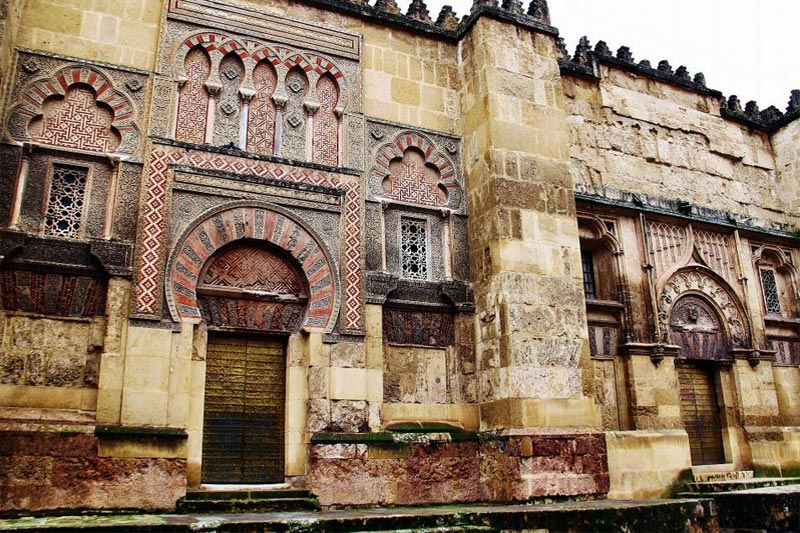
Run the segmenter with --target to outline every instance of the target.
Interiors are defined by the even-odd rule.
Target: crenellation
[[[610,56],[611,52],[606,42],[601,40],[596,43],[594,50],[595,54],[602,56]]]
[[[503,0],[501,6],[502,9],[512,14],[516,15],[520,15],[523,13],[523,9],[521,0]]]
[[[672,67],[669,62],[670,61],[664,60],[660,60],[656,69],[660,72],[664,74],[671,75],[675,74]]]
[[[402,13],[395,0],[377,0],[374,7],[378,10],[397,15]]]
[[[548,25],[552,24],[547,0],[531,0],[527,12],[527,14],[542,23]]]
[[[435,23],[438,26],[448,30],[454,30],[458,27],[459,21],[457,16],[455,12],[451,6],[445,4],[440,11]]]
[[[432,22],[431,21],[430,15],[424,0],[411,0],[406,15],[412,19],[428,23]]]
[[[629,47],[625,46],[622,46],[618,48],[616,55],[617,59],[618,59],[627,63],[634,63],[634,57]]]

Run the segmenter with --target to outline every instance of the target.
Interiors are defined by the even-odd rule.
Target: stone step
[[[702,495],[751,489],[769,487],[775,487],[800,484],[800,478],[794,477],[784,477],[782,478],[755,478],[735,479],[723,481],[714,481],[692,482],[685,484],[685,491],[677,496],[681,497],[689,497],[697,495]]]
[[[501,533],[501,530],[488,526],[443,526],[439,527],[431,527],[408,529],[379,529],[381,530],[371,529],[368,531],[354,531],[351,533]]]
[[[730,471],[708,472],[701,472],[693,471],[693,477],[695,482],[720,482],[750,479],[754,478],[754,473],[751,469],[744,471]]]
[[[111,531],[142,532],[163,531],[192,533],[216,531],[259,531],[347,533],[357,532],[428,533],[496,533],[500,531],[685,531],[717,531],[717,514],[710,499],[686,500],[616,501],[600,500],[533,505],[489,505],[471,504],[417,507],[331,510],[278,513],[213,513],[203,512],[182,515],[170,514],[113,515],[27,518],[16,520],[0,520],[0,531],[24,529],[28,531]],[[206,503],[208,500],[193,500],[194,503]],[[730,528],[738,527],[736,522],[731,522]],[[800,508],[792,504],[791,510]]]
[[[207,489],[187,490],[184,500],[228,500],[232,499],[249,500],[278,499],[295,498],[312,498],[310,491],[301,489],[287,489],[259,488],[257,489]]]
[[[214,490],[204,489],[187,491],[186,496],[176,503],[177,512],[185,514],[196,513],[252,513],[275,512],[304,511],[315,511],[320,509],[319,503],[309,491],[297,489],[280,489],[260,488],[241,490]]]

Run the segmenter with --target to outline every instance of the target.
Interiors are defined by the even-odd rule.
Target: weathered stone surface
[[[368,454],[364,455],[358,445],[316,444],[312,446],[311,477],[313,490],[321,490],[320,498],[322,505],[360,505],[385,503],[410,504],[427,504],[444,501],[458,502],[485,501],[525,501],[542,497],[564,495],[600,495],[608,490],[605,440],[601,434],[559,435],[534,435],[528,436],[512,436],[486,435],[478,441],[417,443],[384,445],[370,445]],[[350,491],[332,491],[328,488],[337,484],[352,487]]]
[[[186,481],[186,460],[179,459],[97,457],[97,437],[87,434],[32,432],[6,432],[0,439],[0,469],[8,473],[0,478],[0,509],[37,511],[70,508],[104,509],[115,508],[138,508],[152,510],[174,510],[175,501],[185,493]]]

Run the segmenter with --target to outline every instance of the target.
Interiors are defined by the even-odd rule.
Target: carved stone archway
[[[714,307],[722,320],[722,327],[732,349],[745,349],[751,347],[751,337],[742,305],[732,291],[723,280],[703,267],[696,265],[678,271],[666,282],[661,291],[658,300],[658,319],[661,325],[661,343],[669,343],[670,321],[674,307],[683,296],[692,293],[702,296],[710,304]]]
[[[167,265],[166,280],[166,298],[172,318],[176,321],[199,321],[202,317],[198,302],[198,285],[201,279],[201,273],[211,257],[223,248],[237,241],[262,242],[280,250],[295,261],[308,289],[308,307],[302,326],[311,329],[319,329],[330,333],[336,321],[340,304],[340,287],[335,264],[324,245],[314,232],[281,208],[264,202],[241,201],[231,203],[206,211],[178,237]],[[207,267],[202,276],[207,276]]]
[[[291,333],[300,329],[306,310],[308,299],[308,291],[303,274],[289,255],[257,241],[243,240],[227,245],[209,259],[201,272],[197,286],[198,302],[205,322],[214,326],[283,334]]]
[[[671,309],[670,328],[671,343],[679,346],[679,359],[717,361],[731,359],[727,346],[725,330],[721,325],[717,310],[703,297],[693,292],[680,298]]]

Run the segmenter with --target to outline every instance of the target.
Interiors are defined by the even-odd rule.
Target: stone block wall
[[[186,459],[147,456],[103,457],[98,454],[99,442],[89,427],[66,430],[40,426],[32,430],[4,431],[0,444],[0,509],[7,511],[21,510],[36,511],[63,509],[94,509],[127,508],[154,510],[174,510],[175,501],[185,493],[186,479]]]
[[[691,468],[691,461],[688,438],[684,430],[646,430],[615,432],[607,432],[605,437],[608,451],[608,466],[610,474],[610,489],[608,495],[609,499],[633,499],[666,497],[673,486],[687,476]]]
[[[771,138],[774,151],[777,173],[777,182],[776,186],[780,191],[781,199],[790,216],[797,217],[800,213],[800,148],[800,123],[796,120],[772,134]]]
[[[608,491],[608,476],[605,440],[600,433],[561,434],[435,434],[375,434],[358,442],[337,442],[334,435],[319,436],[311,446],[309,467],[310,471],[309,485],[323,506],[342,505],[417,505],[447,502],[519,502],[551,497],[600,497]]]
[[[160,21],[164,2],[160,0],[133,0],[120,3],[109,1],[94,2],[92,7],[87,9],[87,3],[80,0],[37,0],[27,2],[19,20],[16,46],[47,51],[52,53],[117,64],[142,69],[153,68]]]
[[[0,317],[0,397],[4,406],[32,407],[47,407],[92,410],[96,407],[100,360],[107,321],[103,318],[66,320],[2,313]]]
[[[653,84],[648,80],[603,65],[602,81],[596,82],[564,76],[565,105],[569,115],[570,133],[571,175],[574,182],[686,201],[701,206],[777,222],[786,222],[784,199],[775,187],[775,162],[769,136],[722,118],[719,98],[671,86],[665,83]]]

